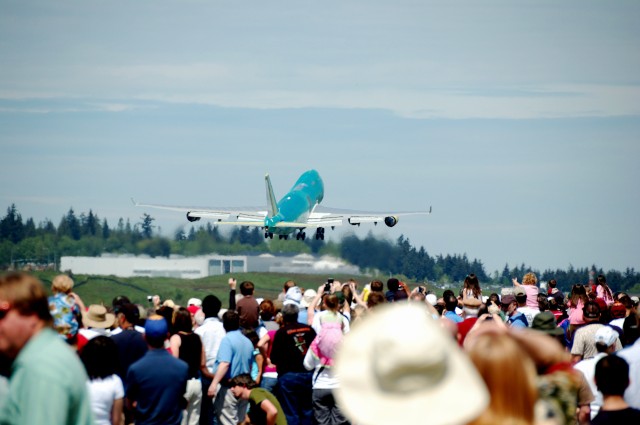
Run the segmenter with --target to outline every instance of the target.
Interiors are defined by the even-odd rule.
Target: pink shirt
[[[582,300],[578,300],[577,306],[570,305],[568,317],[569,323],[573,325],[577,325],[586,323],[583,316],[583,311],[584,303]]]
[[[539,309],[539,307],[537,299],[539,291],[538,287],[534,285],[522,285],[525,291],[527,299],[526,300],[526,306],[529,307],[536,309]]]

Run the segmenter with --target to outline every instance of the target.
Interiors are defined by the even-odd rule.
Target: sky
[[[524,263],[539,270],[597,265],[605,270],[640,269],[640,165],[640,25],[640,1],[552,1],[400,0],[302,1],[69,1],[0,0],[0,212],[14,203],[24,219],[59,221],[70,208],[87,214],[90,209],[114,226],[120,216],[136,224],[147,211],[166,236],[188,224],[182,214],[134,207],[130,201],[188,206],[265,206],[264,174],[270,173],[276,196],[282,196],[305,169],[318,169],[326,185],[323,206],[378,211],[434,209],[430,216],[402,217],[397,226],[348,226],[327,235],[333,239],[349,231],[363,238],[370,232],[393,241],[402,235],[432,255],[463,254],[482,261],[488,273]]]

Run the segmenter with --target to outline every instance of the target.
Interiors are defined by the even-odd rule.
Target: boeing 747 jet
[[[164,209],[184,212],[189,222],[194,222],[203,218],[216,220],[216,224],[225,225],[250,226],[263,228],[265,237],[272,239],[275,233],[281,239],[286,239],[294,233],[297,240],[306,240],[305,228],[315,228],[315,239],[324,240],[325,227],[333,228],[342,224],[346,221],[352,225],[383,222],[389,227],[395,226],[398,222],[400,216],[430,214],[431,208],[427,211],[399,212],[380,213],[334,209],[319,206],[324,196],[324,184],[317,170],[309,170],[302,174],[288,193],[277,203],[269,175],[265,175],[267,210],[259,208],[195,208],[145,204],[134,202],[135,206]]]

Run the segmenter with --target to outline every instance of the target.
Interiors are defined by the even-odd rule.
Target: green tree
[[[141,225],[142,233],[142,238],[146,239],[150,239],[152,237],[153,231],[153,227],[152,222],[156,219],[152,218],[149,214],[144,213],[142,217],[141,216],[142,221]]]
[[[24,238],[24,226],[21,215],[18,212],[14,203],[7,210],[7,214],[0,222],[0,239],[7,239],[14,243],[18,242]]]

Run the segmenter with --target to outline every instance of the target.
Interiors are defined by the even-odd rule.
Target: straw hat
[[[115,315],[107,312],[107,309],[102,305],[90,305],[87,311],[83,313],[83,324],[88,327],[105,329],[109,328],[113,326],[115,322]]]
[[[373,309],[345,336],[335,361],[335,373],[340,379],[340,387],[335,390],[337,400],[345,414],[353,421],[363,425],[423,423],[427,417],[429,425],[438,425],[466,423],[482,413],[489,402],[489,394],[482,379],[471,362],[454,341],[431,316],[424,305],[417,303],[393,303]],[[460,394],[465,394],[464,403],[460,402]]]

